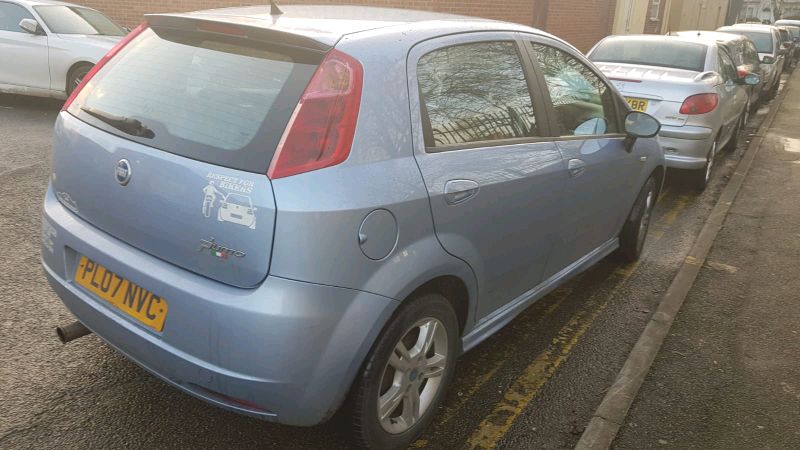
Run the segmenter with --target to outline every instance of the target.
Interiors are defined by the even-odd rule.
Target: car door
[[[723,115],[723,136],[725,137],[722,142],[726,142],[735,130],[739,119],[747,103],[747,93],[745,88],[738,81],[738,73],[732,58],[724,47],[718,47],[718,71],[722,77],[723,83],[717,86],[717,90],[720,96],[720,105]]]
[[[0,1],[0,56],[4,62],[0,66],[0,84],[4,84],[22,88],[50,89],[50,75],[48,57],[48,38],[44,35],[33,35],[20,28],[19,24],[22,19],[34,19],[30,12],[20,5],[8,2]],[[23,89],[14,89],[20,91]]]
[[[596,251],[601,251],[619,232],[639,187],[635,185],[644,166],[645,157],[626,145],[621,113],[629,108],[586,59],[563,44],[544,38],[532,38],[526,41],[533,63],[540,74],[553,125],[553,135],[566,166],[568,178],[565,188],[565,224],[545,275],[556,273]]]
[[[475,273],[480,288],[476,317],[486,317],[514,299],[520,298],[540,283],[562,221],[563,191],[566,175],[558,147],[547,137],[548,131],[540,90],[531,76],[527,60],[522,58],[516,34],[496,32],[448,36],[420,43],[410,51],[408,63],[416,159],[429,194],[436,235],[446,251],[468,263]]]

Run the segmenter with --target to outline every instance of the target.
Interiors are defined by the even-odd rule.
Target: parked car
[[[786,51],[781,48],[781,42],[780,35],[776,27],[769,25],[747,24],[735,24],[735,25],[717,28],[717,31],[746,35],[756,46],[761,60],[761,64],[769,74],[769,79],[763,82],[770,87],[769,98],[773,98],[779,89],[780,83],[780,77],[785,65],[785,55]]]
[[[8,93],[59,98],[66,98],[100,58],[115,45],[128,31],[96,10],[63,2],[31,0],[0,0],[0,58],[7,63],[0,64],[0,93]]]
[[[781,27],[786,28],[789,32],[792,38],[793,46],[793,54],[794,66],[796,66],[800,60],[800,26],[785,25]]]
[[[641,35],[643,36],[614,36],[603,39],[587,55],[612,81],[634,109],[652,114],[661,121],[660,141],[664,151],[668,167],[691,170],[693,183],[701,190],[705,188],[711,176],[717,154],[724,146],[735,147],[748,110],[748,93],[745,85],[757,85],[760,80],[756,74],[741,77],[727,48],[713,39],[698,39],[691,37]]]
[[[719,45],[726,48],[736,66],[739,77],[743,78],[752,73],[758,75],[761,82],[756,85],[745,85],[749,95],[749,106],[745,112],[745,124],[749,119],[749,113],[757,108],[761,101],[769,95],[769,86],[764,85],[763,80],[767,79],[768,75],[765,69],[761,67],[760,59],[754,43],[745,36],[737,34],[708,31],[683,31],[670,34],[691,39],[715,41]]]
[[[786,62],[784,66],[784,72],[788,72],[795,64],[794,56],[795,52],[795,44],[787,27],[780,26],[778,29],[781,39],[781,47],[785,52]]]
[[[379,448],[405,448],[431,421],[455,372],[455,358],[483,341],[549,291],[616,250],[629,261],[639,258],[665,171],[656,118],[632,110],[596,66],[564,41],[526,26],[458,16],[378,8],[287,6],[284,13],[259,6],[191,13],[149,15],[66,103],[55,124],[52,179],[44,201],[43,221],[53,229],[43,251],[43,266],[55,291],[78,320],[125,355],[175,387],[218,406],[271,421],[306,426],[323,422],[346,403],[358,444]],[[252,203],[255,227],[211,219],[221,195],[241,193]],[[58,199],[59,192],[73,199],[68,207]]]

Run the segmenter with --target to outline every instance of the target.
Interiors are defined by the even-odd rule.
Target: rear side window
[[[600,77],[575,57],[561,50],[545,45],[533,43],[532,46],[534,54],[546,82],[554,109],[561,136],[580,136],[609,134],[619,132],[620,128],[615,105],[615,94]]]
[[[146,30],[123,50],[92,79],[92,89],[86,89],[77,97],[70,110],[83,120],[119,136],[186,157],[242,170],[265,173],[276,147],[305,87],[310,80],[322,56],[219,35]],[[151,138],[132,136],[96,118],[98,114],[138,120],[153,133]]]
[[[465,44],[438,49],[425,55],[419,60],[417,71],[420,94],[423,105],[423,122],[427,129],[425,142],[428,149],[479,142],[540,136],[532,101],[527,81],[515,42],[498,41]]]
[[[599,44],[591,54],[590,59],[595,62],[621,63],[673,68],[700,72],[704,70],[707,50],[707,45],[688,42],[646,39],[638,40],[628,38],[616,39],[611,38],[606,40]]]
[[[7,31],[25,33],[20,27],[19,24],[23,19],[33,19],[33,16],[23,7],[13,4],[4,2],[0,2],[0,31]]]

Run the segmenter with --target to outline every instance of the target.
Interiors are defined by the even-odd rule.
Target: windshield
[[[44,21],[47,26],[53,33],[60,34],[70,34],[116,36],[123,36],[128,33],[124,29],[96,10],[85,8],[69,6],[36,6],[34,8]]]
[[[82,91],[68,111],[79,118],[120,136],[175,154],[219,165],[255,172],[266,172],[267,166],[292,113],[321,58],[318,54],[282,46],[199,33],[148,29],[127,46],[92,79],[92,88]]]
[[[743,35],[746,36],[754,42],[759,53],[773,53],[773,48],[772,35],[768,32],[746,31],[734,29],[724,31]]]
[[[593,62],[601,62],[622,63],[674,68],[699,72],[704,70],[707,49],[707,45],[677,41],[663,41],[649,39],[635,40],[627,39],[610,39],[603,42],[593,51],[589,57]]]

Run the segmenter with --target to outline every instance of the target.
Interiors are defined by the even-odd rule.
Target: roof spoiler
[[[212,18],[206,18],[199,14],[145,14],[145,20],[152,29],[170,29],[188,31],[206,32],[235,35],[259,41],[274,43],[286,46],[297,47],[322,53],[328,52],[332,47],[325,43],[303,36],[271,28],[264,27],[264,21],[253,19],[244,22],[241,17],[237,17],[233,20],[229,20],[225,17],[216,16]],[[234,31],[226,34],[225,29]]]

